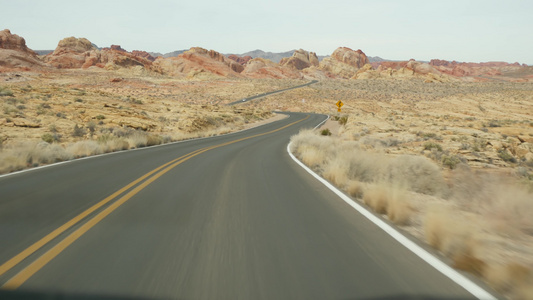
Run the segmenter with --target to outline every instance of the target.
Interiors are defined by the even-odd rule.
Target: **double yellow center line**
[[[61,234],[94,212],[131,188],[136,187],[90,219],[69,235],[60,241],[53,247],[22,270],[4,284],[1,288],[11,290],[16,289],[81,236],[103,219],[147,186],[172,169],[182,163],[194,157],[210,150],[257,137],[270,134],[279,131],[309,118],[309,114],[307,117],[271,131],[246,137],[212,146],[204,147],[177,158],[162,165],[140,177],[94,205],[70,220],[24,250],[0,266],[0,276],[4,274]]]

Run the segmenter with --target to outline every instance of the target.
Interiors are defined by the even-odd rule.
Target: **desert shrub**
[[[96,123],[92,121],[90,121],[89,123],[88,121],[87,128],[88,130],[89,128],[89,131],[92,135],[95,132],[96,128]]]
[[[364,203],[371,207],[376,212],[382,214],[386,214],[390,220],[396,224],[403,225],[407,224],[412,214],[412,210],[409,204],[408,199],[404,190],[389,184],[379,184],[371,188],[366,191],[363,197]]]
[[[326,179],[335,185],[341,187],[345,185],[348,180],[348,168],[342,158],[334,158],[328,162],[324,168],[323,175],[325,179]]]
[[[424,221],[424,232],[426,240],[431,246],[453,259],[465,255],[474,255],[477,244],[475,238],[476,234],[475,229],[468,225],[468,221],[459,215],[455,214],[447,207],[440,206],[436,206],[429,209]]]
[[[439,167],[434,163],[424,157],[411,155],[403,155],[397,157],[390,161],[389,165],[385,171],[386,176],[384,177],[386,181],[392,184],[399,184],[410,190],[421,193],[433,195],[438,194],[442,195],[446,193],[447,186],[442,175]]]
[[[326,136],[331,136],[332,132],[331,134],[331,131],[327,128],[320,131],[320,133],[321,135]]]
[[[68,145],[66,150],[75,157],[83,157],[100,154],[104,153],[103,149],[100,146],[98,142],[94,141],[80,141],[73,144]]]
[[[46,133],[47,134],[43,134],[41,137],[42,140],[48,143],[53,143],[54,141],[54,136],[53,138],[52,134]]]
[[[0,87],[0,97],[9,96],[7,97],[12,97],[14,95],[12,91],[9,89],[2,87]]]
[[[516,288],[525,285],[529,285],[533,284],[533,270],[524,265],[520,263],[514,262],[509,263],[492,265],[488,267],[484,275],[484,276],[492,287],[499,292],[504,293],[511,291]]]
[[[341,117],[338,120],[339,124],[342,125],[346,125],[348,120],[348,116],[346,115]]]
[[[442,158],[442,162],[443,166],[447,167],[450,169],[455,169],[460,162],[461,164],[461,162],[460,158],[456,155],[443,155]]]
[[[162,139],[158,135],[154,135],[148,134],[147,137],[147,146],[160,145],[162,143]]]
[[[358,198],[362,198],[364,194],[364,189],[361,183],[357,181],[350,181],[347,188],[347,192],[353,197]]]
[[[512,163],[516,163],[517,161],[515,157],[506,150],[504,149],[502,149],[498,151],[498,157],[500,157],[503,161]]]
[[[101,120],[105,119],[105,116],[103,115],[97,115],[96,118],[97,120]]]
[[[83,127],[79,127],[76,123],[75,125],[72,132],[72,136],[75,137],[81,137],[85,136],[86,132],[86,131]]]
[[[441,151],[443,150],[441,145],[437,143],[431,142],[426,142],[424,145],[424,150],[430,150],[435,149],[439,151]]]

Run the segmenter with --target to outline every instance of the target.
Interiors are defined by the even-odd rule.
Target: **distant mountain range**
[[[284,52],[266,52],[259,49],[240,54],[232,53],[225,54],[226,57],[232,54],[242,57],[249,56],[253,58],[261,58],[268,59],[276,63],[280,62],[282,58],[291,57],[295,51],[295,50],[288,51]],[[171,52],[165,54],[157,52],[147,52],[154,57],[160,56],[164,58],[175,57],[189,50],[188,48],[183,50],[178,50]],[[378,56],[368,56],[369,62],[378,62],[389,61]],[[46,55],[53,52],[55,50],[33,50],[39,55]],[[325,58],[330,56],[318,56],[319,61],[321,61]],[[92,44],[99,49],[96,45]]]

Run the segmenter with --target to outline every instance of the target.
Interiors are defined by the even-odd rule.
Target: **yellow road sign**
[[[341,108],[338,108],[338,112],[341,112]]]
[[[340,99],[336,104],[336,106],[340,109],[344,104]]]

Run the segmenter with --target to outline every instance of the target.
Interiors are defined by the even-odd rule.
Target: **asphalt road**
[[[285,150],[290,137],[304,127],[313,127],[326,118],[322,115],[291,114],[290,118],[235,134],[119,153],[71,162],[0,178],[0,285],[0,299],[311,299],[474,299],[469,293],[420,259],[354,210],[293,162]],[[175,162],[154,172],[115,195],[118,190],[169,161]],[[73,226],[63,225],[74,217]],[[43,245],[32,246],[44,237]],[[86,211],[99,204],[93,211]]]
[[[248,102],[252,100],[268,96],[274,94],[281,93],[286,91],[303,87],[311,85],[318,82],[318,80],[314,80],[304,84],[288,88],[270,92],[265,92],[267,93],[260,94],[253,96],[248,97],[234,102],[229,103],[228,105],[234,105],[243,103]]]

